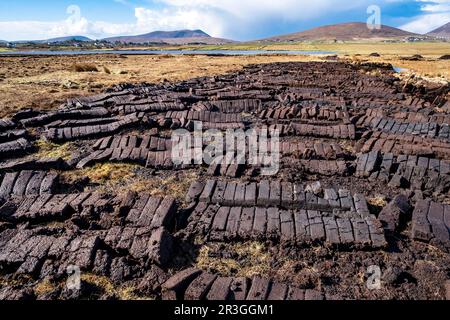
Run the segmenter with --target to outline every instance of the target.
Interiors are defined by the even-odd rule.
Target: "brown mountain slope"
[[[392,27],[382,25],[380,29],[371,30],[368,28],[366,23],[356,22],[351,23],[346,23],[319,27],[301,32],[272,37],[264,40],[271,41],[297,41],[320,40],[347,40],[374,39],[379,39],[402,38],[415,35],[412,33],[408,32]]]
[[[157,43],[180,44],[198,43],[207,44],[213,44],[228,43],[232,42],[231,40],[216,38],[212,37],[201,30],[180,30],[176,31],[157,31],[146,34],[133,36],[120,36],[103,39],[110,42],[135,43],[144,43],[148,42]]]
[[[427,34],[428,35],[441,38],[446,38],[450,39],[450,22],[432,31]]]

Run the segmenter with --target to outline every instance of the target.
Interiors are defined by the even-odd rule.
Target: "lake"
[[[335,54],[334,52],[322,51],[305,51],[285,50],[287,51],[279,50],[88,50],[66,51],[33,50],[35,51],[28,51],[0,52],[0,55],[28,55],[26,56],[35,55],[84,55],[107,54],[138,55],[163,55],[167,54],[172,55],[250,55],[273,54],[296,55],[320,55]]]
[[[394,72],[398,73],[402,73],[410,71],[408,69],[395,66],[393,66]]]

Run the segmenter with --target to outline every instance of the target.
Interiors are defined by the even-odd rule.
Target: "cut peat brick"
[[[193,281],[191,283],[187,289],[184,296],[184,300],[203,300],[206,296],[212,285],[218,276],[210,274],[204,272],[198,277]]]
[[[257,202],[258,206],[269,206],[270,204],[270,183],[268,180],[264,180],[260,182],[258,186],[258,193]]]
[[[226,230],[225,235],[226,233],[226,237],[230,239],[236,237],[238,233],[239,229],[240,221],[241,217],[242,207],[232,207],[230,210],[227,221]]]
[[[21,171],[19,174],[12,190],[12,194],[16,196],[24,196],[27,185],[33,174],[33,172],[31,171]]]
[[[294,286],[264,278],[256,276],[251,279],[240,277],[223,277],[200,271],[194,268],[190,268],[176,274],[168,280],[162,285],[163,291],[163,299],[168,300],[194,300],[231,301],[242,301],[246,300],[253,301],[262,301],[266,300],[270,301],[281,300],[325,300],[322,293],[313,289],[300,289]]]
[[[254,277],[246,299],[249,300],[253,301],[260,300],[266,300],[267,297],[270,289],[271,284],[269,280],[259,277]]]
[[[175,214],[177,209],[176,204],[174,199],[170,197],[165,197],[161,202],[158,208],[155,213],[151,224],[152,228],[157,228],[163,226],[165,227],[170,228],[173,222]]]
[[[233,279],[230,285],[230,289],[228,297],[230,299],[228,300],[243,301],[246,299],[247,293],[249,289],[248,284],[248,279],[243,277],[238,277],[240,278],[233,278]]]
[[[0,198],[6,199],[12,192],[14,185],[14,183],[19,173],[15,172],[9,172],[7,173],[6,173],[0,186]]]
[[[278,209],[272,207],[267,209],[267,230],[268,236],[279,237],[281,233],[280,216]]]
[[[449,231],[446,226],[444,220],[444,205],[436,202],[431,202],[428,213],[428,220],[430,223],[434,237],[433,242],[447,244],[450,242],[449,235]]]
[[[396,231],[399,228],[401,219],[405,220],[407,216],[411,213],[412,209],[408,199],[405,195],[398,195],[386,206],[382,210],[379,215],[379,218],[385,230],[392,232]]]
[[[306,290],[291,286],[290,285],[287,295],[286,300],[299,301],[305,300],[305,291]]]
[[[208,203],[211,202],[212,196],[216,186],[216,181],[214,180],[208,180],[206,183],[202,192],[199,199],[200,202],[204,202]]]
[[[247,185],[245,191],[245,203],[249,205],[254,205],[256,204],[257,194],[257,190],[256,183],[251,183]]]
[[[230,182],[228,183],[224,193],[223,200],[223,204],[229,206],[231,206],[235,204],[234,201],[235,197],[236,187],[237,185],[234,183]]]
[[[245,201],[245,197],[246,185],[244,184],[237,184],[236,187],[233,201],[234,205],[239,206],[244,206],[246,202]]]
[[[271,181],[270,184],[270,193],[269,198],[268,205],[275,206],[279,206],[281,203],[281,194],[282,190],[281,189],[281,185],[279,181]]]
[[[266,233],[267,225],[267,215],[266,210],[267,209],[259,207],[255,209],[255,214],[253,224],[252,233],[255,238],[263,238]]]
[[[272,301],[281,300],[281,301],[286,299],[287,294],[288,290],[288,286],[286,284],[280,283],[272,283],[269,294],[268,295],[267,300]]]
[[[280,218],[281,238],[283,240],[290,240],[295,239],[295,230],[293,218],[292,213],[291,211],[283,210],[280,213]]]
[[[214,280],[214,281],[206,297],[207,300],[218,301],[223,301],[227,300],[230,291],[230,287],[233,279],[230,277],[219,277]]]
[[[427,200],[419,200],[414,209],[412,219],[412,227],[411,232],[414,239],[433,244],[450,253],[450,233],[449,229],[450,219],[450,205],[434,202]]]
[[[421,200],[417,203],[413,212],[412,223],[412,228],[411,230],[413,238],[418,240],[429,241],[432,237],[432,233],[431,226],[428,220],[427,216],[430,205],[430,201]]]
[[[226,189],[227,183],[228,182],[222,181],[217,181],[214,191],[214,192],[211,197],[211,203],[216,203],[218,204],[223,202],[224,198],[224,194]]]
[[[230,212],[230,208],[228,207],[221,207],[217,212],[214,217],[211,230],[210,239],[217,240],[224,240],[224,234],[227,227],[228,215],[229,217]]]
[[[186,200],[187,202],[191,202],[197,200],[198,200],[204,189],[205,186],[206,185],[200,182],[194,182],[190,187],[186,196]]]
[[[173,242],[172,236],[167,232],[165,228],[161,227],[153,232],[149,240],[149,246],[148,251],[149,251],[148,255],[150,260],[162,266],[166,265],[170,260],[172,256],[172,252]]]
[[[183,300],[185,291],[187,287],[191,284],[191,282],[201,274],[201,271],[196,268],[189,268],[178,273],[173,276],[166,281],[162,286],[162,296],[163,300]]]
[[[338,248],[342,245],[346,247],[360,250],[371,249],[380,249],[386,247],[387,243],[381,221],[371,215],[362,217],[355,212],[341,212],[334,213],[315,210],[305,210],[279,209],[275,207],[234,207],[211,205],[200,203],[194,209],[189,225],[189,230],[195,234],[207,237],[209,241],[272,240],[278,242],[285,242],[289,245],[305,245],[315,243],[334,246]]]
[[[241,214],[238,233],[243,239],[248,238],[251,234],[253,226],[253,222],[255,213],[255,208],[251,207],[250,208],[246,207],[244,207]]]

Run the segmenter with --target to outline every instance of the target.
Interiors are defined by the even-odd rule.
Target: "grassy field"
[[[428,42],[406,43],[398,43],[370,42],[366,42],[325,43],[323,42],[299,43],[262,43],[258,42],[250,43],[242,43],[221,45],[191,46],[151,47],[146,49],[175,50],[179,49],[190,50],[282,50],[305,51],[320,51],[333,52],[341,57],[350,59],[354,61],[364,61],[385,62],[390,63],[397,67],[408,69],[410,72],[433,81],[450,81],[450,62],[447,60],[438,60],[442,55],[450,55],[450,42]],[[403,59],[414,55],[420,55],[425,58],[421,61],[411,61]],[[368,56],[372,53],[378,53],[382,57],[376,57]],[[134,49],[144,49],[142,47]]]
[[[49,109],[57,107],[63,103],[67,98],[84,95],[90,95],[100,92],[109,86],[121,83],[135,83],[146,82],[157,83],[165,81],[178,81],[201,76],[211,76],[237,70],[248,64],[281,61],[306,61],[312,59],[320,59],[316,57],[296,56],[238,56],[223,57],[197,56],[153,55],[126,56],[118,55],[91,55],[87,56],[76,56],[0,57],[0,117],[6,116],[24,107],[33,107],[39,109]],[[81,72],[81,70],[98,70],[87,72]]]
[[[178,81],[200,76],[210,76],[238,70],[247,64],[276,62],[321,60],[321,56],[293,55],[221,56],[188,55],[184,56],[168,55],[121,55],[103,54],[86,56],[0,57],[0,117],[7,116],[21,108],[32,107],[39,109],[50,109],[58,106],[70,97],[95,94],[114,84],[147,82]],[[404,76],[415,74],[433,81],[450,81],[450,60],[438,60],[441,55],[450,54],[450,43],[427,42],[429,43],[309,43],[294,44],[288,43],[267,44],[257,43],[235,44],[220,46],[190,46],[163,47],[159,49],[184,49],[211,50],[218,49],[241,50],[314,50],[335,52],[342,58],[354,61],[365,61],[388,62],[395,66],[410,70]],[[411,61],[402,59],[418,53],[425,58],[420,61]],[[380,57],[368,56],[374,52],[380,53]]]
[[[386,55],[410,55],[419,54],[425,56],[439,56],[450,53],[450,42],[429,42],[407,43],[376,43],[365,42],[361,43],[313,43],[297,45],[295,44],[273,44],[269,46],[270,49],[275,50],[311,50],[332,51],[342,55],[349,54],[347,55],[361,54],[363,55],[375,52]]]
[[[327,51],[334,52],[341,55],[368,54],[375,52],[380,54],[395,55],[409,55],[420,54],[426,56],[440,56],[446,54],[450,54],[450,42],[427,42],[395,43],[373,42],[353,42],[337,43],[315,42],[293,43],[267,43],[261,42],[239,43],[219,45],[195,45],[152,47],[136,47],[133,49],[166,50],[177,50],[181,49],[190,50],[272,50],[317,51]]]

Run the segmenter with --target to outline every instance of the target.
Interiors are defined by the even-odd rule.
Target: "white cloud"
[[[424,34],[434,30],[442,26],[450,21],[450,13],[437,13],[433,14],[428,14],[417,17],[411,22],[403,25],[401,29],[415,33]]]
[[[72,35],[85,35],[95,39],[110,34],[117,34],[133,32],[136,28],[136,24],[117,24],[101,21],[89,21],[81,15],[81,11],[78,6],[72,5],[67,8],[67,13],[69,16],[66,20],[56,21],[0,21],[0,38],[8,40],[39,40]]]
[[[426,5],[421,8],[423,12],[443,12],[450,11],[450,5],[448,4],[428,4],[430,5]]]
[[[202,29],[214,35],[221,35],[224,31],[224,21],[221,21],[222,17],[213,12],[205,12],[193,9],[177,10],[164,9],[162,10],[153,10],[142,8],[135,8],[135,15],[137,19],[135,29],[139,32],[146,32],[154,30],[163,30],[192,29]]]
[[[415,0],[418,2],[422,2],[425,4],[421,6],[421,10],[424,14],[414,17],[412,21],[401,26],[400,28],[404,30],[416,33],[423,34],[427,33],[438,28],[447,23],[450,22],[450,0]]]

